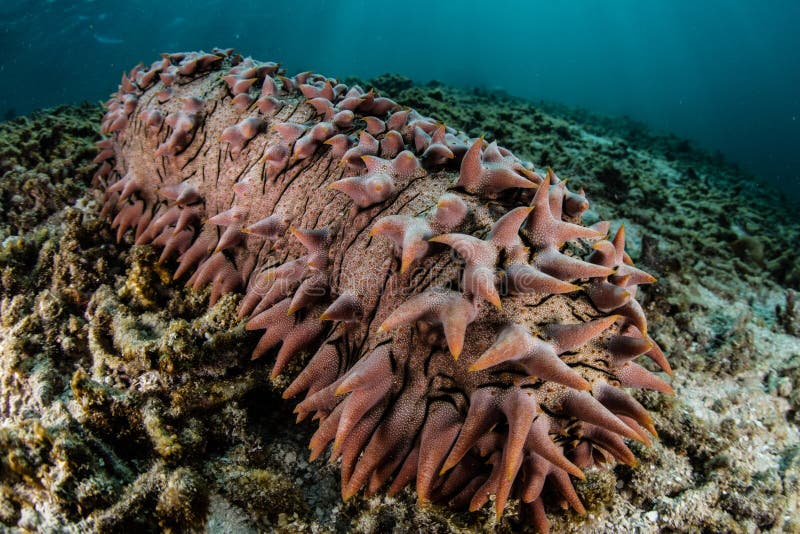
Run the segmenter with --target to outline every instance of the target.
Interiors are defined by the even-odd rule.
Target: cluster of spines
[[[472,510],[482,507],[493,493],[498,517],[514,490],[541,530],[547,527],[540,495],[544,479],[550,480],[565,502],[580,512],[584,511],[567,475],[583,477],[581,469],[610,459],[633,464],[633,455],[619,436],[649,443],[647,432],[655,433],[650,416],[632,397],[598,376],[589,382],[559,357],[599,338],[616,323],[621,333],[605,336],[603,360],[611,363],[611,376],[622,386],[671,391],[664,382],[630,360],[646,353],[668,373],[669,367],[659,348],[647,335],[646,321],[634,299],[636,285],[654,281],[650,276],[634,267],[624,252],[624,231],[621,227],[612,241],[599,240],[603,233],[554,218],[549,204],[551,172],[539,184],[532,208],[516,207],[496,221],[485,240],[462,234],[446,233],[434,236],[429,221],[392,215],[375,223],[372,232],[387,235],[401,250],[403,269],[428,251],[422,242],[452,245],[465,260],[461,292],[434,288],[402,302],[380,327],[384,331],[408,324],[442,327],[452,358],[460,358],[467,326],[479,317],[479,299],[500,308],[502,300],[497,290],[499,252],[505,252],[505,274],[512,292],[543,295],[584,290],[595,305],[611,314],[585,323],[549,325],[536,337],[524,325],[509,323],[499,331],[495,343],[471,362],[469,370],[475,372],[505,366],[523,370],[529,377],[509,387],[480,387],[471,393],[465,418],[450,403],[433,403],[413,449],[398,451],[389,425],[367,415],[384,398],[391,385],[391,366],[384,346],[325,389],[315,391],[297,407],[301,417],[314,410],[324,420],[312,441],[313,459],[334,439],[334,459],[343,456],[342,487],[346,499],[369,481],[368,492],[373,494],[398,470],[389,492],[397,491],[416,478],[418,500],[468,504]],[[560,253],[563,242],[578,238],[598,239],[587,263]],[[543,398],[527,387],[542,381],[551,383]],[[606,285],[622,288],[617,301],[606,301]],[[570,436],[574,441],[565,453],[564,444],[554,442],[551,435]],[[488,477],[474,466],[486,458],[493,468]],[[539,250],[531,262],[520,235]],[[504,419],[508,429],[505,437],[491,429]],[[391,458],[406,458],[402,466],[391,463]],[[573,283],[580,279],[590,279],[582,288]],[[362,420],[365,424],[361,433],[355,431]]]
[[[223,293],[246,288],[239,312],[249,330],[265,330],[254,351],[254,359],[280,345],[271,375],[278,376],[293,356],[307,348],[317,352],[284,393],[287,398],[306,391],[306,399],[297,406],[298,420],[313,412],[321,424],[310,445],[315,459],[333,442],[331,460],[342,459],[342,494],[347,499],[365,485],[372,494],[391,479],[390,494],[415,481],[419,502],[450,502],[477,510],[494,494],[498,517],[509,497],[516,497],[541,530],[548,528],[540,492],[546,479],[566,503],[583,512],[568,475],[583,477],[583,468],[612,459],[632,464],[633,456],[619,436],[649,443],[647,433],[656,433],[644,408],[616,385],[670,391],[669,386],[631,360],[644,353],[669,373],[667,359],[647,333],[647,321],[635,298],[637,286],[654,280],[635,266],[624,251],[624,228],[607,242],[608,223],[587,227],[577,224],[588,205],[583,192],[573,193],[549,169],[544,177],[504,148],[465,135],[386,98],[308,72],[287,78],[275,63],[259,63],[218,49],[211,53],[167,54],[147,70],[139,66],[125,76],[103,119],[103,133],[115,135],[126,129],[144,91],[153,88],[162,104],[172,97],[172,86],[227,64],[231,66],[221,77],[231,96],[230,104],[249,116],[223,130],[219,138],[236,158],[255,136],[270,129],[281,137],[263,153],[265,181],[273,180],[290,165],[312,157],[323,147],[351,173],[327,186],[352,198],[354,212],[392,201],[403,184],[446,167],[458,169],[458,177],[427,216],[391,215],[378,219],[370,235],[387,237],[399,252],[399,273],[450,246],[464,261],[457,290],[437,287],[411,297],[385,318],[377,334],[416,324],[419,334],[441,332],[451,357],[459,360],[469,326],[484,317],[483,300],[500,311],[505,293],[541,296],[583,292],[602,316],[578,324],[551,324],[538,334],[506,317],[491,346],[463,363],[470,373],[522,371],[529,377],[500,386],[470,386],[466,407],[426,397],[425,384],[411,383],[397,390],[391,342],[380,344],[349,369],[340,369],[342,357],[325,322],[360,323],[364,309],[359,295],[346,291],[336,296],[331,286],[329,253],[336,235],[331,229],[295,229],[286,215],[277,213],[251,222],[246,209],[234,206],[205,220],[201,193],[188,181],[158,190],[163,202],[154,210],[135,194],[144,186],[133,175],[118,175],[112,137],[99,142],[97,181],[107,185],[103,212],[114,213],[119,238],[134,227],[136,242],[162,246],[161,262],[178,253],[177,278],[194,269],[188,282],[197,288],[212,283],[212,303]],[[190,145],[203,118],[203,101],[189,96],[178,111],[164,117],[156,106],[139,110],[138,121],[151,135],[168,129],[154,155],[175,158]],[[306,248],[307,255],[262,269],[254,265],[235,267],[224,253],[250,236],[276,242],[288,232]],[[533,191],[531,205],[516,206],[494,221],[485,239],[461,232],[474,198],[496,198]],[[590,343],[602,343],[598,365],[607,365],[606,375],[579,373],[563,357]],[[275,115],[299,92],[318,118],[305,123],[277,121]],[[564,243],[579,239],[593,241],[594,252],[584,261],[563,252]],[[410,425],[419,402],[426,406],[424,424],[409,436],[398,431]],[[197,231],[203,223],[222,228],[215,239]],[[236,192],[253,186],[244,180],[234,185]],[[493,465],[489,473],[479,464]]]

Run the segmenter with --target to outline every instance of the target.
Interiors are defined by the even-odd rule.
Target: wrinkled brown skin
[[[553,442],[573,476],[589,466],[615,459],[630,463],[634,460],[618,434],[646,442],[651,422],[631,397],[610,401],[600,393],[606,384],[644,387],[669,392],[669,386],[637,366],[617,361],[608,341],[622,332],[649,339],[634,314],[621,307],[600,312],[587,288],[607,278],[577,279],[556,269],[557,277],[587,289],[559,294],[513,294],[500,290],[502,310],[464,289],[466,300],[475,306],[474,320],[458,323],[467,332],[459,359],[452,355],[438,320],[430,314],[395,328],[378,329],[404,301],[427,290],[446,287],[458,292],[465,262],[444,242],[430,242],[426,254],[401,275],[398,249],[383,235],[369,235],[377,220],[396,213],[431,220],[440,196],[454,192],[468,208],[468,214],[451,232],[486,238],[494,222],[515,207],[529,205],[543,178],[513,162],[521,187],[466,187],[459,165],[472,141],[452,130],[453,159],[432,156],[412,178],[395,181],[395,191],[385,200],[359,210],[348,195],[328,186],[342,178],[366,174],[331,156],[333,145],[320,144],[309,157],[290,161],[276,176],[265,169],[264,152],[278,144],[294,149],[273,126],[279,123],[317,124],[324,119],[297,89],[287,91],[272,67],[254,83],[233,84],[222,79],[234,66],[261,65],[226,51],[215,55],[174,55],[149,69],[134,69],[111,100],[103,129],[111,141],[103,141],[97,181],[105,190],[104,210],[123,231],[135,232],[137,242],[163,246],[174,234],[174,222],[154,233],[148,229],[174,203],[158,190],[191,183],[200,200],[182,207],[197,210],[189,226],[193,233],[167,254],[176,257],[194,242],[198,264],[180,266],[178,274],[197,287],[213,284],[212,302],[226,291],[245,291],[253,304],[242,309],[250,330],[266,329],[269,351],[256,349],[254,356],[277,354],[281,340],[287,340],[274,373],[279,374],[290,358],[304,352],[318,356],[288,393],[292,396],[311,388],[298,410],[301,417],[315,411],[322,423],[312,442],[312,456],[319,456],[337,436],[333,456],[342,455],[342,494],[347,499],[365,485],[369,494],[388,484],[392,494],[415,479],[419,500],[479,508],[495,493],[499,517],[508,498],[521,498],[521,508],[539,530],[548,530],[540,495],[544,475],[558,500],[583,512],[565,471],[542,458],[534,434]],[[610,316],[611,326],[560,356],[616,417],[596,407],[569,401],[581,397],[576,389],[534,376],[511,361],[473,372],[468,368],[497,341],[504,328],[515,323],[543,341],[557,343],[547,325],[584,323]],[[317,248],[328,262],[315,261],[311,272],[327,280],[330,290],[288,316],[288,301],[277,300],[271,313],[251,308],[272,286],[260,273],[308,254],[296,231],[329,229],[329,243]],[[244,103],[256,101],[266,75],[285,89],[274,97],[281,105],[277,112],[261,113],[257,104],[234,105],[232,91],[245,92]],[[273,243],[255,234],[235,232],[274,214],[284,215],[290,227]],[[192,130],[175,144],[172,127],[188,96],[203,99]],[[260,130],[246,143],[225,130],[251,116]],[[346,134],[356,143],[365,113],[356,108],[354,124],[325,135]],[[538,251],[533,226],[519,232],[531,263]],[[584,259],[601,238],[570,240],[575,255]],[[208,220],[235,207],[244,215],[226,227]],[[357,308],[328,309],[337,296],[350,294]],[[412,129],[403,132],[405,147],[421,157],[425,147],[416,148]],[[155,75],[169,70],[172,95],[163,103],[158,99],[168,87]],[[233,226],[224,252],[211,255],[228,227]],[[187,75],[173,73],[199,57],[200,68]],[[360,382],[352,378],[371,354],[375,357]],[[638,353],[647,352],[669,372],[668,366],[647,343]],[[447,458],[458,436],[465,454]],[[167,120],[142,123],[156,109]],[[615,240],[620,267],[624,237]],[[325,78],[313,76],[308,80],[321,90]],[[127,182],[133,182],[124,201],[118,198]],[[581,209],[565,219],[579,224]],[[473,404],[483,412],[466,417]],[[465,419],[475,436],[462,432]],[[419,306],[426,307],[433,299],[423,296]],[[624,286],[626,278],[608,280]],[[549,173],[545,184],[558,180]],[[392,111],[377,115],[384,121]]]

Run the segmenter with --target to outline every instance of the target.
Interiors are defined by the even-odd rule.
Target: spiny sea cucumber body
[[[622,388],[647,388],[671,393],[670,386],[633,360],[645,354],[669,374],[667,359],[648,333],[646,317],[635,299],[638,285],[655,281],[625,254],[623,227],[607,240],[610,223],[579,224],[588,203],[582,191],[574,193],[549,169],[542,173],[497,144],[473,138],[382,96],[307,71],[288,78],[278,65],[215,49],[210,53],[163,54],[163,59],[125,74],[103,120],[96,183],[104,192],[102,213],[112,216],[119,240],[130,230],[136,243],[160,246],[162,263],[176,261],[175,277],[198,289],[210,284],[212,305],[225,292],[244,292],[239,309],[248,330],[263,332],[252,356],[274,358],[272,377],[280,375],[291,360],[304,353],[312,355],[283,396],[306,395],[296,408],[299,421],[311,414],[320,422],[310,444],[312,460],[331,447],[331,459],[341,459],[341,493],[346,500],[363,488],[370,495],[387,486],[391,495],[414,483],[418,500],[478,510],[494,495],[498,518],[512,497],[539,530],[548,530],[542,493],[584,512],[569,476],[582,478],[584,469],[615,460],[631,464],[636,461],[622,438],[648,443],[655,430],[649,414]]]

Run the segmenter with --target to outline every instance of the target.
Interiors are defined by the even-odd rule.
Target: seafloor
[[[293,424],[292,403],[279,398],[286,379],[270,382],[265,364],[248,360],[253,340],[234,317],[238,296],[229,295],[208,311],[207,296],[170,281],[170,266],[159,266],[151,247],[117,243],[108,221],[98,217],[97,196],[89,187],[100,106],[57,108],[0,124],[0,530],[11,532],[158,531],[257,532],[447,532],[523,530],[511,512],[498,523],[489,509],[465,515],[437,507],[419,508],[410,490],[398,496],[340,501],[337,466],[306,461],[313,423]],[[485,134],[541,166],[550,165],[576,189],[582,185],[592,203],[587,222],[602,218],[624,222],[632,257],[660,280],[645,290],[644,302],[655,339],[666,349],[675,371],[675,397],[640,392],[637,398],[653,412],[660,438],[650,449],[632,444],[640,465],[593,472],[577,488],[589,511],[586,516],[550,509],[553,532],[799,531],[800,459],[800,306],[793,291],[800,285],[799,218],[777,193],[732,166],[678,138],[658,134],[630,121],[605,119],[574,110],[525,102],[496,92],[455,90],[435,83],[422,87],[398,76],[384,76],[371,83],[389,96],[475,135]]]

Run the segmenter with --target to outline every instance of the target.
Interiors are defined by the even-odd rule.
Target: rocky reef
[[[0,522],[13,531],[116,531],[124,526],[144,531],[410,531],[454,532],[490,528],[507,531],[527,528],[512,508],[499,520],[487,507],[470,515],[435,505],[417,506],[413,491],[340,500],[339,467],[309,462],[307,445],[316,425],[293,423],[292,405],[279,398],[290,379],[270,376],[269,367],[249,359],[255,340],[237,318],[241,296],[226,293],[210,308],[211,288],[199,292],[172,280],[169,264],[159,263],[159,250],[117,237],[90,186],[98,110],[87,107],[65,109],[3,124],[3,194],[21,206],[36,206],[36,214],[23,218],[28,209],[3,211],[1,320]],[[773,192],[680,140],[631,130],[629,125],[552,107],[538,106],[494,92],[457,90],[436,84],[420,86],[393,75],[360,85],[374,87],[475,137],[497,138],[521,157],[560,169],[573,188],[584,187],[592,205],[582,218],[589,224],[623,215],[630,257],[660,279],[638,295],[653,325],[654,340],[669,349],[675,396],[644,392],[634,395],[651,413],[659,435],[649,447],[631,442],[638,465],[618,465],[611,471],[591,469],[574,486],[588,513],[550,512],[553,531],[665,530],[680,531],[796,530],[800,441],[797,432],[800,344],[794,300],[799,265],[791,251],[799,230]],[[38,182],[57,190],[67,180],[76,185],[37,204],[37,188],[27,189],[19,176],[36,172]],[[54,138],[39,132],[47,124],[65,133]],[[33,140],[27,151],[13,151],[17,139]],[[295,377],[302,362],[290,362],[284,375]],[[30,152],[63,155],[29,159]]]

